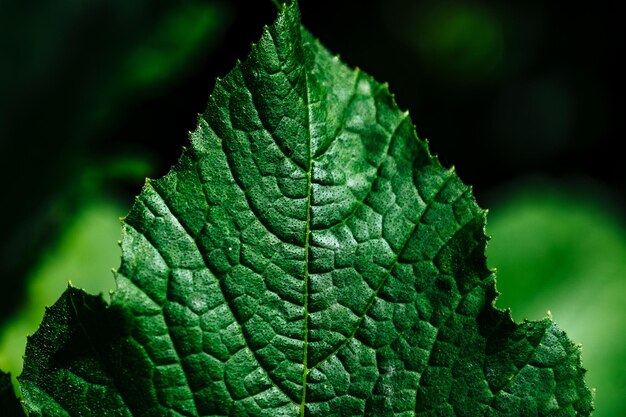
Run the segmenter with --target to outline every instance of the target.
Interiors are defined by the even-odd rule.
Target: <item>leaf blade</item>
[[[99,341],[78,356],[96,364],[98,378],[116,404],[123,400],[128,415],[204,416],[209,415],[456,415],[545,415],[558,411],[589,416],[592,398],[582,379],[578,349],[548,321],[515,325],[508,315],[495,309],[495,278],[485,262],[485,213],[453,170],[444,169],[418,138],[407,114],[399,110],[386,86],[340,62],[301,26],[297,3],[284,8],[244,61],[219,81],[179,163],[162,179],[147,182],[123,225],[122,264],[116,276],[118,287],[108,308],[72,289],[50,312],[47,323],[66,322],[36,335],[28,357],[38,356],[57,366],[59,351],[33,355],[39,345],[66,349],[63,343],[47,343],[45,337],[66,338],[67,329],[78,328],[68,345],[71,350],[82,339]],[[30,411],[35,413],[34,392],[52,382],[41,381],[32,365],[22,378]],[[90,401],[77,402],[57,391],[49,396],[69,415],[80,414]],[[88,393],[97,389],[85,375],[89,367],[71,366],[69,372]],[[102,317],[108,326],[104,335],[94,334],[95,317]],[[111,415],[94,404],[94,415]],[[83,314],[91,324],[79,326]]]

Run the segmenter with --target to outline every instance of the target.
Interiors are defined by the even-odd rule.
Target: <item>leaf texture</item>
[[[592,409],[590,392],[584,383],[579,351],[550,320],[515,324],[507,313],[494,309],[495,277],[485,266],[485,212],[477,206],[471,191],[452,170],[444,169],[419,138],[407,113],[400,111],[387,87],[357,69],[350,69],[301,27],[298,5],[283,6],[275,23],[266,29],[248,57],[218,83],[178,164],[163,179],[148,181],[123,225],[122,264],[116,275],[117,287],[110,304],[71,287],[47,313],[41,328],[28,343],[25,370],[20,379],[29,416],[588,416]]]

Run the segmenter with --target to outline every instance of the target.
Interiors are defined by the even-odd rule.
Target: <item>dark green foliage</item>
[[[123,194],[126,184],[135,184],[132,171],[115,171],[115,165],[121,166],[136,149],[142,149],[141,164],[151,163],[151,152],[139,142],[118,139],[132,134],[118,129],[134,120],[141,126],[139,107],[150,107],[155,92],[171,91],[189,77],[220,41],[230,21],[231,3],[214,0],[95,0],[84,1],[62,0],[39,2],[37,6],[17,0],[2,0],[0,4],[0,164],[0,177],[13,179],[2,184],[6,193],[21,204],[2,204],[0,215],[7,220],[1,224],[0,261],[3,266],[3,290],[0,294],[0,323],[16,315],[28,280],[24,279],[42,259],[43,253],[60,238],[62,232],[84,206],[101,195]],[[159,127],[142,129],[151,144],[155,142],[153,133],[171,130],[171,124],[159,122]]]
[[[406,113],[399,110],[387,88],[361,72],[347,67],[301,27],[297,4],[283,7],[275,24],[265,30],[248,58],[218,83],[179,163],[162,180],[148,181],[123,225],[123,258],[111,304],[72,288],[51,308],[27,349],[24,372],[20,380],[30,416],[491,416],[589,416],[592,396],[584,383],[578,350],[550,320],[514,324],[508,314],[494,309],[495,277],[485,264],[485,212],[478,207],[469,188],[431,156]]]
[[[6,415],[10,417],[20,417],[25,416],[18,399],[16,398],[11,381],[10,375],[0,371],[0,409],[3,412],[2,416]]]

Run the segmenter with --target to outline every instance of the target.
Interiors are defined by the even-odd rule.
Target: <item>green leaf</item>
[[[224,80],[219,80],[191,138],[192,144],[169,174],[160,180],[148,181],[123,225],[122,264],[116,276],[118,288],[109,304],[71,287],[49,312],[27,347],[24,374],[19,378],[30,416],[436,416],[533,416],[538,415],[589,416],[592,396],[584,383],[578,348],[548,319],[516,325],[507,313],[494,309],[495,281],[485,262],[485,212],[477,206],[469,188],[431,156],[406,113],[399,110],[387,87],[359,71],[348,68],[301,27],[297,4],[286,5],[244,62],[238,64]]]

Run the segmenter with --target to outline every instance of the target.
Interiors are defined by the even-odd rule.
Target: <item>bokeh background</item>
[[[624,68],[618,61],[623,25],[616,6],[608,2],[560,3],[535,0],[490,1],[486,0],[384,0],[362,1],[300,0],[304,23],[330,49],[341,54],[344,61],[388,82],[402,108],[409,109],[421,137],[426,139],[445,165],[454,165],[462,179],[473,186],[480,205],[490,209],[487,230],[493,238],[488,247],[489,265],[498,269],[499,307],[510,308],[516,320],[544,318],[549,313],[582,347],[589,385],[597,389],[595,417],[626,416],[626,242],[623,155],[616,149],[624,130],[618,108]],[[0,231],[0,368],[19,374],[26,335],[35,331],[45,309],[63,292],[68,280],[93,292],[106,292],[115,287],[110,269],[119,265],[119,217],[125,215],[147,176],[162,176],[177,159],[218,75],[223,76],[260,36],[262,25],[273,21],[276,11],[271,1],[215,0],[60,0],[34,3],[8,0],[0,2]]]

